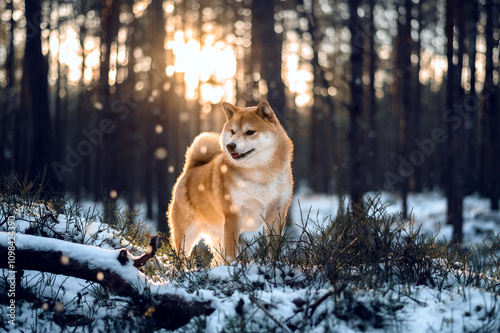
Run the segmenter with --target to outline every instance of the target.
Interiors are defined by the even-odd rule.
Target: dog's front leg
[[[241,225],[239,217],[237,214],[230,214],[225,217],[224,230],[224,253],[227,263],[232,263],[236,259],[237,253],[237,244],[238,240],[241,230]]]
[[[270,205],[265,217],[265,224],[266,234],[269,236],[273,235],[274,236],[281,235],[283,231],[285,225],[286,219],[285,221],[287,210],[287,205],[281,204],[278,202],[273,203],[275,204]]]

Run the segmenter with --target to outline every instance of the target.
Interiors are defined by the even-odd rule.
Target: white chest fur
[[[290,174],[284,171],[276,176],[270,183],[258,183],[241,178],[236,180],[236,185],[231,192],[231,198],[235,209],[237,209],[239,214],[242,219],[242,231],[253,231],[259,228],[268,214],[270,209],[283,209],[289,201],[291,194],[291,179]]]

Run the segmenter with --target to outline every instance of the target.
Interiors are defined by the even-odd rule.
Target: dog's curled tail
[[[220,134],[212,132],[206,132],[202,133],[195,138],[191,146],[187,149],[186,154],[186,166],[192,167],[199,166],[205,164],[209,162],[216,156],[222,152],[221,148],[220,139]]]

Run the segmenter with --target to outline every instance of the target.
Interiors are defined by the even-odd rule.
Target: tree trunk
[[[479,134],[478,130],[479,110],[478,96],[476,94],[476,59],[477,51],[476,47],[477,37],[477,26],[479,18],[479,12],[478,8],[479,4],[477,0],[472,0],[466,8],[468,9],[468,22],[467,26],[468,36],[468,62],[470,73],[470,85],[469,96],[472,100],[477,102],[477,107],[470,113],[470,117],[467,121],[466,130],[466,141],[469,144],[466,146],[467,172],[466,178],[467,182],[466,187],[466,191],[468,194],[476,192],[479,182],[480,174],[479,161],[480,151],[478,143],[478,138]]]
[[[377,151],[377,132],[376,123],[377,109],[375,91],[375,75],[377,58],[377,54],[375,48],[375,38],[376,30],[374,22],[375,0],[369,0],[369,9],[370,7],[368,24],[369,50],[369,73],[368,102],[369,121],[367,155],[368,167],[366,171],[368,187],[371,189],[375,188],[377,181],[376,177],[379,173],[378,157],[379,155]]]
[[[364,179],[362,173],[362,158],[364,154],[363,139],[363,88],[362,84],[363,68],[363,59],[364,35],[362,21],[358,14],[358,9],[360,4],[360,0],[349,1],[349,7],[350,15],[348,25],[351,36],[351,53],[350,60],[351,71],[350,92],[351,94],[348,137],[349,143],[349,165],[350,173],[349,177],[350,187],[349,192],[351,197],[352,205],[362,204],[363,188]]]
[[[500,207],[500,170],[500,156],[499,152],[500,140],[500,112],[499,105],[500,99],[498,95],[499,91],[500,83],[495,87],[492,80],[492,91],[490,101],[487,105],[489,106],[490,118],[490,129],[491,139],[489,143],[490,166],[491,178],[490,205],[492,210],[498,211]],[[489,13],[487,19],[492,21],[491,24],[498,32],[499,20],[498,16],[500,11],[500,7],[497,1],[496,9]],[[496,43],[497,47],[497,82],[498,82],[498,74],[500,70],[500,66],[498,62],[500,58],[498,54],[498,39],[494,41],[494,35],[486,36],[486,45],[490,44],[492,48]],[[491,63],[494,63],[493,54],[491,54]],[[489,38],[493,41],[488,42]]]
[[[41,0],[34,0],[30,1],[25,1],[25,14],[28,28],[27,31],[25,53],[25,60],[27,73],[31,100],[32,128],[33,138],[31,146],[33,150],[33,159],[29,173],[31,178],[45,173],[47,167],[53,160],[53,135],[49,110],[48,87],[48,64],[42,52],[41,35]],[[56,179],[51,172],[47,179],[51,185],[55,185]]]
[[[483,89],[481,94],[481,98],[483,107],[480,123],[481,124],[480,135],[481,170],[484,170],[481,178],[481,193],[491,199],[490,206],[493,208],[494,204],[493,200],[491,200],[493,192],[493,175],[495,171],[492,169],[493,165],[493,154],[498,154],[498,149],[493,148],[493,139],[495,134],[491,132],[495,130],[493,123],[495,122],[493,118],[495,113],[493,100],[496,89],[493,83],[493,57],[494,39],[493,32],[494,26],[493,0],[487,0],[484,9],[486,16],[486,23],[484,35],[486,40],[486,53],[485,76]]]
[[[245,96],[246,106],[250,106],[257,105],[261,99],[256,97],[260,95],[259,90],[259,81],[253,73],[261,73],[261,63],[260,65],[262,49],[259,32],[260,17],[253,12],[255,8],[252,8],[251,25],[251,41],[250,54],[248,58],[248,63],[245,69],[245,75],[249,77],[249,79],[245,88]],[[252,6],[254,6],[254,2],[252,0]],[[272,2],[275,0],[270,0],[268,1]]]
[[[446,81],[446,107],[444,111],[445,112],[453,110],[453,106],[455,74],[455,66],[453,62],[454,51],[453,47],[454,31],[454,0],[446,0],[446,10],[445,33],[447,40],[446,51],[448,67]],[[446,142],[446,160],[445,169],[447,171],[443,173],[445,182],[446,194],[448,201],[448,208],[450,208],[450,203],[453,190],[453,179],[452,175],[454,174],[453,155],[453,144],[454,132],[449,121],[447,127],[447,136],[448,140]],[[449,209],[447,224],[453,224],[453,220],[450,219],[450,211]]]
[[[500,167],[500,154],[496,153],[494,157],[494,167],[497,172],[495,173],[495,177],[493,185],[495,188],[491,202],[491,209],[498,211],[500,208],[500,173],[497,171]],[[494,145],[500,145],[500,94],[500,80],[497,80],[497,84],[495,96],[495,105],[494,110],[496,110],[495,120],[496,126],[494,129],[496,133],[496,141],[493,142]],[[497,31],[500,30],[500,20],[498,17],[500,13],[500,6],[497,6],[497,21],[496,20]],[[497,73],[500,74],[500,54],[497,47]]]
[[[87,88],[84,81],[85,69],[85,62],[86,54],[84,46],[86,34],[86,29],[85,22],[82,22],[79,33],[80,45],[82,51],[81,76],[79,84],[78,102],[77,111],[77,120],[78,118],[77,130],[74,138],[74,142],[79,142],[82,138],[82,131],[87,129],[88,123],[89,122],[88,111],[89,106],[87,101],[88,97]],[[95,152],[83,160],[76,179],[76,195],[77,199],[80,199],[83,189],[85,189],[85,193],[91,193],[92,188],[91,184],[92,184],[90,175],[91,161],[95,154]],[[80,0],[80,12],[83,16],[87,14],[86,6],[84,0]]]
[[[260,62],[261,76],[266,81],[268,90],[267,97],[269,103],[275,112],[279,120],[285,129],[287,128],[287,114],[285,94],[285,87],[281,77],[282,57],[282,41],[274,30],[274,17],[275,13],[274,6],[275,2],[272,0],[252,0],[252,7],[253,23],[256,24],[257,31],[260,50],[265,50],[265,52],[261,52]]]
[[[2,162],[0,165],[2,169],[7,177],[12,177],[15,172],[15,148],[14,144],[15,120],[15,115],[14,111],[15,107],[14,91],[15,77],[15,55],[14,36],[16,24],[14,17],[14,10],[13,1],[7,2],[6,9],[11,11],[10,23],[9,50],[6,61],[7,76],[6,101],[5,113],[3,114],[2,125],[2,144],[0,148],[2,152],[0,158]]]
[[[122,140],[126,142],[125,163],[127,170],[125,170],[126,201],[129,209],[134,210],[137,199],[137,192],[139,188],[141,171],[149,173],[149,169],[145,170],[146,164],[140,167],[138,162],[141,160],[139,152],[140,141],[139,126],[136,109],[131,109],[128,117],[125,122],[126,131],[122,133]],[[134,70],[135,60],[133,53],[137,45],[137,40],[133,33],[139,29],[138,19],[132,18],[132,21],[128,27],[127,54],[128,59],[127,68],[127,76],[123,85],[127,95],[130,99],[135,100],[135,84],[136,78]],[[131,15],[134,1],[128,0]],[[153,218],[149,214],[148,218]]]
[[[500,171],[499,173],[500,161],[499,147],[500,143],[500,112],[498,102],[499,101],[498,92],[499,88],[494,86],[492,74],[493,68],[491,68],[490,72],[486,74],[492,76],[485,81],[491,84],[491,91],[489,101],[484,104],[489,108],[484,111],[489,113],[490,139],[488,143],[489,166],[489,170],[491,174],[491,182],[489,194],[490,204],[491,209],[497,211],[499,210],[500,190]],[[491,57],[491,60],[487,60],[492,66],[495,61],[494,60],[493,48],[496,44],[498,54],[498,40],[495,40],[494,34],[487,35],[489,29],[496,29],[499,21],[498,16],[499,15],[498,10],[500,6],[491,4],[493,0],[487,0],[487,3],[493,8],[487,14],[487,23],[491,28],[487,28],[485,32],[487,51],[486,58]]]
[[[311,63],[313,70],[313,105],[310,111],[310,156],[309,161],[310,165],[309,172],[309,183],[312,190],[317,193],[328,193],[330,180],[329,178],[330,162],[330,155],[332,150],[328,139],[327,130],[328,125],[326,108],[328,108],[325,98],[320,94],[319,90],[324,87],[323,71],[320,65],[318,56],[320,45],[321,34],[314,11],[315,5],[315,1],[311,0],[311,9],[307,11],[308,27],[308,31],[312,37],[313,43],[313,57]]]
[[[448,158],[450,166],[449,174],[448,197],[448,208],[447,219],[448,223],[453,225],[454,229],[454,236],[453,240],[458,243],[462,242],[463,238],[463,226],[464,168],[464,155],[463,151],[465,130],[465,122],[463,118],[459,123],[450,123],[448,126],[449,153]],[[446,112],[459,113],[457,107],[463,106],[464,102],[464,94],[461,86],[465,36],[464,19],[462,6],[452,0],[448,0],[447,3],[447,19],[447,36],[448,40],[447,47],[452,48],[447,50],[448,60],[447,101],[447,105]],[[453,32],[454,20],[458,33],[458,51],[456,55],[458,61],[456,65],[453,62],[454,51],[453,48]]]
[[[413,54],[415,54],[417,58],[416,64],[413,64],[409,59],[412,70],[411,73],[412,78],[411,95],[412,99],[411,108],[410,122],[412,129],[411,148],[415,149],[414,140],[418,138],[420,133],[421,109],[421,87],[419,78],[421,67],[421,38],[423,27],[422,0],[420,0],[416,6],[418,27],[417,34],[417,41],[412,41],[414,44]],[[412,190],[416,192],[421,192],[423,189],[423,181],[422,183],[424,165],[420,165],[416,167],[416,171],[414,177],[414,186]],[[427,160],[431,156],[426,156]]]
[[[455,129],[456,133],[453,145],[453,158],[454,170],[453,181],[455,188],[453,192],[453,203],[454,232],[457,242],[462,242],[463,238],[463,212],[465,164],[465,156],[464,152],[465,140],[465,120],[462,119],[459,127]],[[455,103],[463,106],[465,99],[465,93],[461,84],[463,67],[463,60],[465,52],[465,22],[463,6],[456,2],[455,8],[458,32],[458,44],[459,44],[457,57],[458,59],[458,64],[455,69],[456,71],[454,86]]]
[[[102,0],[102,13],[101,34],[102,32],[100,73],[99,88],[99,96],[102,106],[102,110],[98,110],[98,122],[108,119],[113,125],[112,129],[106,133],[102,143],[99,147],[99,156],[96,161],[96,171],[100,173],[98,188],[99,196],[104,195],[104,199],[109,204],[105,210],[104,220],[113,219],[116,206],[116,202],[119,189],[117,170],[118,170],[118,161],[119,151],[116,127],[120,125],[116,113],[112,112],[111,100],[112,96],[110,89],[109,79],[110,65],[111,47],[117,36],[119,23],[120,4],[118,0]]]
[[[61,159],[60,153],[63,152],[63,140],[61,140],[63,132],[60,121],[61,119],[61,108],[62,104],[61,97],[61,86],[63,79],[61,67],[63,66],[60,61],[61,49],[61,33],[60,18],[59,14],[60,10],[59,6],[60,0],[50,0],[50,8],[49,10],[52,14],[55,10],[57,19],[54,25],[52,25],[52,18],[50,21],[50,31],[57,31],[57,38],[59,41],[57,50],[56,67],[57,79],[55,83],[55,91],[53,110],[55,110],[54,115],[54,132],[56,140],[55,143],[55,158]],[[54,57],[56,54],[50,54],[48,58]]]
[[[179,143],[178,138],[178,133],[175,129],[178,125],[178,114],[172,110],[177,107],[174,100],[167,98],[172,95],[168,92],[162,92],[159,95],[154,106],[157,112],[157,123],[162,126],[163,132],[156,137],[159,141],[156,149],[165,149],[167,152],[167,156],[161,156],[155,154],[157,165],[158,188],[157,192],[158,208],[158,214],[157,218],[159,231],[169,235],[169,228],[166,214],[170,200],[170,195],[173,185],[172,181],[173,175],[168,172],[169,164],[173,162],[177,155],[175,149],[174,145]],[[167,78],[165,70],[166,66],[166,61],[164,45],[165,39],[165,20],[162,2],[158,1],[150,3],[151,14],[152,38],[152,57],[153,69],[158,89],[162,89],[167,82]]]
[[[57,78],[55,88],[54,108],[55,110],[53,125],[54,138],[53,157],[58,160],[64,160],[63,154],[66,140],[67,128],[66,124],[67,112],[68,112],[66,103],[68,99],[68,70],[67,65],[61,63],[61,42],[60,42],[57,51]],[[61,41],[61,21],[59,15],[61,0],[50,1],[50,12],[57,11],[57,19],[54,25],[50,24],[50,31],[57,31],[57,37],[59,41]],[[60,182],[56,189],[61,192],[68,189]],[[81,165],[76,167],[80,172]],[[48,57],[48,59],[55,55],[51,54]],[[62,92],[64,92],[64,96],[60,96]],[[74,183],[71,180],[70,183]]]
[[[414,124],[411,123],[412,118],[411,91],[411,50],[412,46],[411,31],[411,20],[412,0],[405,0],[404,5],[404,24],[400,16],[398,27],[402,30],[397,34],[400,38],[398,44],[398,73],[400,76],[399,84],[400,98],[399,102],[400,106],[399,110],[400,118],[400,156],[414,165],[410,155],[413,136],[413,128]],[[410,181],[415,176],[414,171],[405,176],[401,186],[402,193],[403,211],[405,217],[408,213],[408,196],[410,189]]]
[[[32,153],[33,149],[31,143],[33,140],[33,132],[31,129],[33,124],[31,111],[29,75],[28,65],[27,61],[24,61],[22,67],[23,72],[21,80],[21,95],[19,109],[15,114],[15,136],[14,140],[15,154],[14,164],[16,168],[16,173],[22,175],[27,175],[30,173],[30,169],[33,159]]]

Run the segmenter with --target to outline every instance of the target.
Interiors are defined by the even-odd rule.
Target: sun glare
[[[224,96],[228,97],[232,95],[232,91],[226,91],[230,86],[225,83],[236,75],[236,59],[233,47],[222,42],[216,42],[213,35],[205,35],[203,47],[197,40],[189,38],[181,31],[177,31],[174,36],[174,40],[167,42],[167,49],[171,50],[175,57],[174,65],[169,65],[166,69],[167,75],[171,76],[175,73],[183,73],[186,86],[186,97],[193,99],[198,97],[202,99],[202,102],[218,103]],[[200,88],[201,96],[197,93],[198,87]]]
[[[299,46],[291,44],[288,48],[291,51],[289,55],[285,57],[285,71],[283,78],[291,93],[295,94],[295,102],[298,107],[302,107],[309,106],[312,102],[311,93],[312,95],[312,86],[313,76],[311,67],[307,62],[300,63],[300,59],[297,52],[295,51]]]
[[[59,35],[54,31],[49,35],[49,47],[53,60],[59,60],[60,64],[66,68],[69,81],[73,83],[79,81],[81,77],[81,48],[77,31],[70,25],[66,25],[63,34]]]
[[[167,42],[166,47],[173,56],[165,70],[169,78],[177,73],[182,74],[185,85],[185,98],[192,100],[198,99],[201,104],[216,104],[223,100],[233,100],[236,89],[235,77],[237,69],[237,60],[234,46],[228,42],[218,41],[213,34],[205,34],[201,46],[199,40],[193,38],[195,34],[191,29],[185,32],[179,30],[174,33],[173,39]],[[77,29],[68,23],[58,32],[46,33],[48,41],[46,48],[50,53],[53,63],[59,61],[68,78],[68,82],[74,85],[82,79],[82,47]],[[283,60],[283,79],[289,90],[294,96],[297,107],[309,107],[312,103],[313,73],[309,62],[301,60],[300,43],[292,40],[285,49]],[[443,82],[447,69],[447,62],[445,56],[425,51],[421,55],[422,67],[420,73],[420,81],[424,84],[430,81],[432,90],[437,91]],[[127,30],[121,28],[117,41],[112,44],[111,50],[109,80],[110,85],[123,82],[125,74],[117,68],[128,65],[128,53],[125,43],[127,39]],[[83,81],[87,86],[95,80],[100,64],[100,41],[98,37],[87,36],[83,44],[85,60],[83,66]],[[138,50],[134,50],[135,61],[134,72],[143,72],[151,69],[151,59]],[[476,60],[477,90],[484,81],[484,53],[479,53]],[[57,78],[57,70],[52,70],[50,77],[53,84]],[[464,72],[462,80],[465,84],[469,79],[470,73]],[[329,90],[326,93],[331,95],[337,93]],[[262,94],[268,92],[263,90]]]

